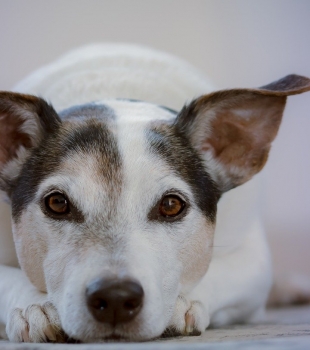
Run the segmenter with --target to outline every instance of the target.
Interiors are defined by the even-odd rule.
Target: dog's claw
[[[185,316],[185,325],[186,323],[185,329],[185,333],[189,335],[192,333],[193,333],[194,329],[195,320],[193,315],[188,312],[187,312]]]
[[[180,296],[177,301],[172,319],[168,328],[165,332],[165,336],[179,335],[194,336],[198,336],[206,329],[209,324],[209,318],[207,313],[204,307],[201,303],[197,301],[189,302],[184,296]]]
[[[35,304],[29,306],[25,309],[16,308],[12,310],[7,324],[6,331],[8,337],[10,341],[17,342],[64,342],[64,334],[61,328],[60,321],[56,309],[49,301],[41,305]]]
[[[48,325],[45,330],[44,332],[47,337],[50,341],[56,341],[57,338],[55,332],[54,333],[54,328],[50,325]]]

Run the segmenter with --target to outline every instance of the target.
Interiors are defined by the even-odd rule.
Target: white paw
[[[205,307],[198,301],[189,301],[183,296],[179,296],[176,303],[175,307],[174,312],[167,330],[165,332],[166,336],[179,334],[180,335],[200,335],[208,326],[210,321],[208,313]]]
[[[64,341],[64,334],[62,330],[58,314],[54,306],[49,301],[41,305],[35,304],[29,306],[25,309],[16,308],[11,311],[6,328],[7,335],[10,341],[17,342],[60,342]]]

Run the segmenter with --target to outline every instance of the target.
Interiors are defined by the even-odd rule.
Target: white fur
[[[86,165],[72,158],[66,160],[63,165],[64,173],[56,173],[41,184],[37,194],[38,198],[52,185],[56,184],[67,191],[81,205],[83,213],[93,228],[88,234],[93,237],[89,242],[88,250],[79,251],[78,244],[72,248],[72,236],[77,243],[85,234],[79,227],[66,223],[50,227],[36,204],[23,213],[20,222],[16,224],[14,236],[17,249],[23,249],[19,231],[28,229],[30,238],[41,250],[43,242],[48,251],[44,266],[44,273],[35,273],[30,278],[43,292],[36,291],[25,277],[22,271],[6,266],[0,266],[0,321],[7,324],[8,337],[12,340],[28,339],[21,335],[22,326],[12,324],[12,319],[16,320],[16,307],[24,310],[31,305],[45,305],[48,290],[48,297],[55,305],[64,328],[69,335],[86,341],[99,339],[110,334],[111,330],[95,323],[83,302],[83,285],[101,273],[132,276],[142,282],[146,297],[144,309],[132,323],[118,327],[116,333],[130,338],[131,334],[138,340],[149,339],[158,335],[169,325],[183,333],[191,333],[194,327],[201,332],[210,324],[220,325],[237,320],[250,320],[258,316],[263,310],[271,284],[269,253],[259,212],[259,178],[255,179],[225,194],[219,204],[217,224],[214,241],[207,221],[197,208],[193,207],[181,227],[176,224],[173,230],[155,223],[145,223],[146,212],[141,211],[141,201],[147,209],[158,194],[175,187],[179,188],[192,200],[192,194],[185,181],[168,171],[160,158],[147,153],[143,132],[147,117],[157,119],[156,107],[146,104],[145,113],[128,102],[106,100],[117,113],[116,128],[119,148],[124,160],[124,187],[113,229],[109,231],[100,231],[99,213],[105,211],[106,190],[104,182],[90,174],[96,165],[95,155],[90,156]],[[36,72],[16,87],[16,91],[38,94],[50,101],[58,110],[76,104],[107,98],[124,97],[139,99],[178,109],[187,101],[199,95],[210,92],[210,86],[194,68],[174,57],[152,50],[133,46],[119,45],[95,45],[74,51],[58,61]],[[192,244],[196,244],[197,253],[210,252],[213,244],[213,255],[209,269],[205,276],[181,276],[181,267],[184,256],[177,256],[176,251],[185,251]],[[9,226],[9,214],[1,220],[0,264],[16,266],[16,259],[12,249],[12,237]],[[39,253],[20,262],[30,268],[43,265]],[[208,235],[206,247],[199,247],[199,236]],[[93,245],[92,240],[99,241],[109,238],[110,245]],[[37,340],[42,328],[29,340]],[[171,114],[161,111],[162,118],[169,118]],[[156,249],[163,252],[160,258],[154,253]],[[55,260],[57,255],[58,266],[48,263]],[[41,227],[48,227],[48,231],[42,231]],[[59,250],[59,239],[63,248]],[[10,254],[5,253],[10,246]]]

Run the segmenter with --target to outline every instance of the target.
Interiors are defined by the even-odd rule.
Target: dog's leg
[[[229,254],[221,255],[218,259],[215,253],[208,271],[202,280],[191,293],[179,297],[176,304],[174,314],[171,320],[169,328],[184,335],[194,335],[203,332],[210,324],[218,326],[234,322],[255,321],[262,315],[268,295],[272,281],[271,274],[271,260],[263,229],[258,220],[252,227],[243,245],[237,248]]]
[[[6,324],[6,334],[10,341],[23,342],[61,341],[62,334],[60,322],[57,311],[52,304],[48,301],[47,294],[39,292],[30,282],[21,269],[0,265],[0,323]]]

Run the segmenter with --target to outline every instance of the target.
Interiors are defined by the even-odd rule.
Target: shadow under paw
[[[171,338],[189,336],[200,336],[201,334],[201,332],[195,329],[194,329],[189,333],[184,330],[183,332],[179,331],[172,327],[170,327],[166,329],[160,337],[161,338]]]

